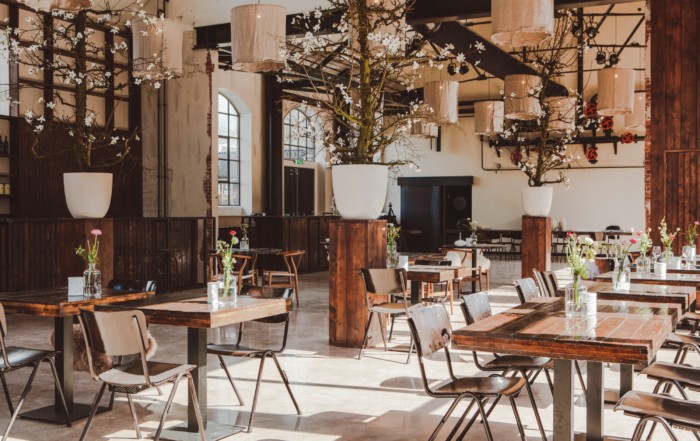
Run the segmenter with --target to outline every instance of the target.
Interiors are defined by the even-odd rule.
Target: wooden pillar
[[[362,343],[365,328],[369,314],[365,302],[364,288],[360,273],[360,268],[381,268],[386,266],[386,220],[335,220],[330,222],[329,229],[330,244],[329,248],[330,260],[329,321],[329,344],[336,346],[360,348]],[[376,320],[370,331],[367,347],[371,347],[382,342]]]
[[[542,271],[547,271],[551,270],[551,252],[552,238],[551,217],[542,217],[522,216],[522,269],[521,274],[523,278],[529,277],[533,277],[532,272],[533,268]]]

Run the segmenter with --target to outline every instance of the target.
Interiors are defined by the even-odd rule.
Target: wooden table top
[[[282,249],[276,248],[250,248],[247,250],[242,250],[238,248],[234,248],[233,251],[236,254],[276,254],[282,251]]]
[[[635,272],[630,272],[630,280],[633,282],[648,284],[657,284],[681,286],[692,286],[700,289],[700,274],[690,274],[686,273],[682,274],[676,273],[667,273],[664,277],[654,273],[648,274],[642,274]],[[613,274],[612,272],[608,272],[597,276],[596,275],[595,280],[600,281],[612,281]]]
[[[605,282],[589,280],[584,280],[583,284],[587,287],[589,292],[596,292],[598,299],[628,301],[637,301],[655,303],[676,303],[680,304],[683,310],[687,310],[692,303],[696,301],[696,288],[692,287],[684,286],[642,284],[635,283],[630,285],[630,290],[618,291],[614,290],[612,282]],[[557,290],[558,295],[563,296],[566,288],[562,287]]]
[[[188,292],[164,294],[143,300],[114,304],[96,306],[95,310],[104,311],[133,310],[137,309],[143,311],[147,318],[149,323],[164,325],[180,326],[192,328],[214,328],[272,316],[287,312],[289,307],[287,299],[277,298],[255,298],[248,296],[238,296],[237,306],[214,306],[208,303],[206,293]]]
[[[54,317],[62,317],[78,315],[81,308],[91,308],[96,305],[115,303],[148,298],[156,296],[154,292],[126,291],[107,289],[103,289],[101,297],[68,296],[67,288],[58,288],[16,292],[0,292],[0,301],[7,312]]]
[[[438,283],[451,280],[457,278],[462,278],[466,276],[469,268],[465,266],[444,266],[422,265],[410,265],[407,272],[407,277],[409,281],[417,282]]]
[[[567,319],[565,313],[564,298],[541,297],[453,332],[453,341],[458,345],[468,349],[487,352],[549,357],[559,359],[584,360],[631,364],[649,364],[679,319],[681,311],[679,304],[669,304],[599,300],[597,316]]]

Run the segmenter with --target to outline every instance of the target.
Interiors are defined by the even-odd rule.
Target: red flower
[[[641,231],[637,231],[636,234],[638,237],[642,235],[643,233]]]
[[[636,239],[632,238],[631,240],[630,238],[630,243],[632,244],[636,244],[638,241]]]
[[[569,238],[572,236],[572,232],[570,230],[568,233],[567,231],[566,237]]]
[[[236,235],[236,231],[234,230],[230,230],[229,234],[232,236],[235,236]]]

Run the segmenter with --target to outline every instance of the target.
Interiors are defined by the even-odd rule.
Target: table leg
[[[421,302],[421,287],[422,283],[420,282],[415,281],[411,281],[411,304],[417,304]]]
[[[573,361],[556,359],[554,362],[554,397],[553,410],[554,414],[553,441],[573,441],[574,429],[573,425],[574,405]]]
[[[477,255],[478,249],[473,249],[472,251],[471,249],[472,259],[472,273],[471,275],[473,278],[474,274],[474,270],[477,266]],[[474,293],[476,292],[476,281],[472,279],[471,286],[471,292]],[[461,293],[457,294],[461,296]],[[479,276],[480,278],[480,273]]]
[[[630,364],[620,364],[620,397],[633,389],[634,371],[634,366]]]
[[[587,394],[586,398],[587,410],[587,418],[586,441],[602,441],[604,432],[604,420],[603,416],[604,408],[604,379],[603,364],[600,362],[587,361]]]

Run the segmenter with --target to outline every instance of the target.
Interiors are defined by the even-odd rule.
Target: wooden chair
[[[517,293],[521,303],[526,303],[532,299],[541,296],[535,282],[532,278],[526,278],[524,279],[518,279],[513,282],[515,286]]]
[[[240,294],[244,281],[249,281],[251,285],[257,285],[257,270],[251,269],[247,269],[252,257],[247,255],[233,254],[232,256],[236,261],[234,269],[237,279],[237,292]],[[216,281],[217,277],[223,273],[223,266],[220,254],[216,253],[209,256],[209,281]]]
[[[422,301],[429,303],[440,303],[446,308],[445,303],[449,300],[451,314],[453,311],[453,285],[452,280],[448,282],[438,283],[422,283]],[[429,265],[434,264],[429,260],[423,260],[419,259],[415,261],[415,265]],[[438,266],[451,266],[453,262],[449,260],[439,261]],[[393,317],[392,319],[392,331],[393,329]]]
[[[539,271],[533,268],[533,273],[535,281],[537,285],[542,296],[547,297],[556,297],[557,295],[558,283],[557,285],[556,277],[552,271]]]
[[[10,431],[25,401],[27,395],[31,389],[33,381],[42,362],[48,362],[52,371],[56,391],[61,400],[62,410],[65,416],[66,425],[70,428],[71,424],[69,413],[56,369],[55,362],[56,351],[27,348],[11,346],[6,346],[5,339],[7,332],[7,323],[3,306],[0,303],[0,378],[11,416],[2,438],[3,441],[7,439]],[[13,405],[7,383],[4,375],[20,369],[32,367],[30,376],[15,407]]]
[[[263,284],[266,283],[269,288],[277,287],[278,288],[293,288],[296,305],[299,306],[298,287],[298,269],[306,251],[300,250],[295,251],[283,251],[277,254],[283,257],[287,271],[265,270],[263,278]],[[276,278],[283,280],[275,280]]]
[[[461,290],[464,282],[470,283],[473,282],[478,282],[480,292],[482,289],[482,276],[485,275],[481,266],[477,266],[476,268],[471,268],[471,275],[459,279],[455,279],[456,288],[455,290],[458,294],[461,294]],[[477,251],[473,250],[468,251],[450,248],[443,248],[442,251],[448,253],[455,253],[459,255],[461,259],[461,265],[471,267],[471,253]],[[489,279],[487,274],[487,287],[489,283]]]

